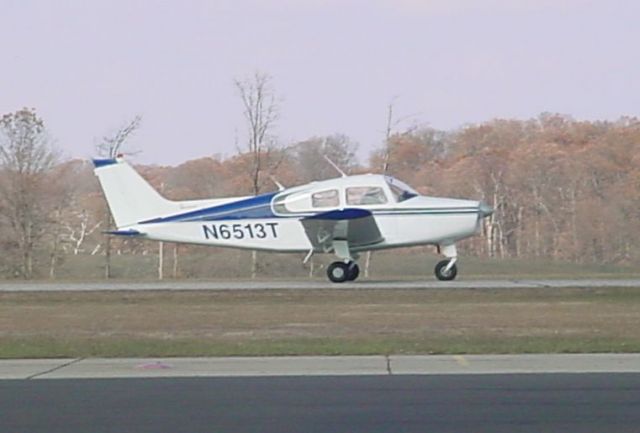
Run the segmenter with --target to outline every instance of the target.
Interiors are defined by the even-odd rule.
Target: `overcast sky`
[[[316,135],[344,133],[359,143],[362,156],[382,142],[387,105],[394,97],[397,116],[411,116],[410,122],[446,129],[494,118],[529,118],[546,111],[569,114],[579,119],[615,119],[622,115],[638,115],[640,104],[640,1],[539,0],[188,0],[176,1],[126,0],[1,0],[0,5],[0,114],[26,107],[35,107],[68,157],[92,157],[94,141],[140,112],[144,121],[132,144],[141,150],[140,162],[169,165],[212,154],[233,155],[236,137],[241,141],[245,138],[241,104],[232,81],[260,70],[273,76],[274,87],[282,100],[276,134],[284,144]]]

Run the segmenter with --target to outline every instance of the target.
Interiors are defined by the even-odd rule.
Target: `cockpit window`
[[[387,203],[387,198],[382,188],[371,186],[365,186],[363,187],[351,187],[346,189],[346,200],[348,205],[370,205],[383,204]]]
[[[314,208],[318,208],[335,207],[339,206],[339,195],[337,189],[330,190],[322,191],[312,194],[312,205]]]
[[[386,180],[388,184],[396,202],[401,202],[417,196],[419,194],[410,187],[404,183],[394,178],[388,177],[387,176]]]

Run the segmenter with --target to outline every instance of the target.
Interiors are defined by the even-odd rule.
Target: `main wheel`
[[[347,280],[349,281],[353,281],[357,279],[360,273],[358,264],[354,262],[351,262],[348,267],[348,276]]]
[[[341,283],[347,281],[349,277],[348,265],[342,262],[333,262],[327,269],[327,273],[329,280],[335,283]]]
[[[457,268],[456,264],[453,264],[448,271],[445,272],[445,268],[447,267],[451,260],[443,260],[438,263],[435,268],[435,274],[438,280],[445,281],[450,281],[455,279],[457,275]]]

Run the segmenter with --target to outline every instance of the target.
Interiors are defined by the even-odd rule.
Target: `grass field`
[[[169,292],[0,293],[0,358],[55,357],[293,355],[477,353],[640,352],[640,289],[601,289],[570,289],[465,290],[457,289],[415,290],[337,290],[273,291]]]

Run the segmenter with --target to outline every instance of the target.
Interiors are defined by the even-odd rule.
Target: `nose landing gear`
[[[350,261],[346,263],[342,262],[333,262],[327,269],[327,273],[329,280],[335,283],[341,283],[347,281],[352,281],[356,280],[359,275],[359,266],[354,261]]]
[[[450,281],[455,279],[457,275],[457,268],[456,264],[457,258],[457,250],[455,244],[448,244],[444,245],[438,245],[437,248],[438,253],[443,254],[447,259],[438,262],[435,268],[435,275],[439,281]]]

